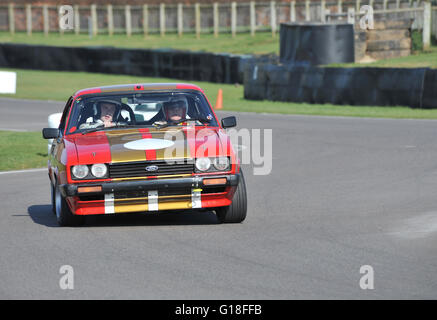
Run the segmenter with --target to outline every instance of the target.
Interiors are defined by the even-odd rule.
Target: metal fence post
[[[295,2],[294,0],[290,2],[290,20],[291,22],[295,22],[296,20],[296,15]]]
[[[214,33],[214,37],[218,37],[219,33],[219,16],[218,3],[214,2],[213,5],[213,17]]]
[[[32,8],[30,4],[27,4],[26,7],[26,25],[27,35],[30,36],[32,35],[32,11],[31,13]]]
[[[196,38],[199,39],[200,37],[201,30],[200,19],[200,5],[201,4],[197,3],[195,5],[195,28]]]
[[[347,9],[349,10],[348,11],[347,20],[349,24],[355,24],[355,9],[351,7]]]
[[[78,35],[79,35],[80,31],[80,20],[79,7],[78,5],[74,5],[74,26],[75,34]]]
[[[126,34],[129,38],[131,35],[131,12],[130,5],[126,5],[125,8],[125,16],[126,30]]]
[[[165,16],[165,4],[163,3],[161,3],[159,9],[160,19],[160,33],[161,37],[164,37],[165,35],[165,29],[166,25]]]
[[[232,2],[231,5],[231,31],[232,37],[235,37],[236,35],[236,29],[237,21],[236,23],[237,15],[237,6],[236,2]]]
[[[330,12],[331,10],[327,8],[325,10],[325,22],[329,22],[327,23],[331,22],[331,12]]]
[[[306,21],[310,21],[310,2],[309,0],[305,0],[305,19]]]
[[[275,37],[276,33],[277,25],[277,18],[276,9],[276,5],[275,1],[270,1],[270,2],[271,24],[272,37]]]
[[[427,50],[430,48],[431,38],[431,3],[430,1],[426,1],[425,3],[424,1],[424,13],[423,20],[424,18],[423,25],[423,50]]]
[[[255,3],[256,2],[252,1],[250,3],[250,32],[251,36],[255,36],[256,22],[256,10]]]
[[[43,6],[43,27],[44,35],[47,36],[48,36],[49,32],[49,21],[48,10],[48,6],[49,5],[45,4]]]
[[[148,36],[148,5],[146,4],[144,5],[143,6],[143,17],[142,15],[143,23],[143,32],[144,38],[147,38]]]
[[[8,11],[9,29],[10,33],[13,34],[15,33],[15,23],[14,8],[14,4],[12,3],[11,2],[8,6]]]
[[[60,25],[61,13],[61,7],[63,6],[59,5],[57,6],[58,20],[58,24],[59,32],[61,36],[64,34],[64,29],[60,27],[62,26]]]
[[[178,36],[181,37],[183,33],[183,5],[182,3],[178,3],[177,8],[177,24]]]
[[[109,36],[112,36],[114,31],[113,16],[113,8],[111,4],[108,4],[107,7],[107,12],[108,28],[108,32]]]
[[[321,18],[321,22],[324,23],[326,22],[326,4],[325,0],[321,0],[320,8]]]
[[[92,32],[93,36],[96,36],[98,33],[97,17],[96,4],[92,4],[91,7],[91,12],[92,28]]]

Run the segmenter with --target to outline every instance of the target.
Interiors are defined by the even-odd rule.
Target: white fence
[[[60,7],[45,5],[16,5],[12,4],[0,6],[0,30],[14,32],[23,31],[30,35],[34,32],[43,32],[47,35],[51,32],[61,32],[88,33],[92,35],[122,33],[128,36],[135,33],[141,33],[145,35],[157,33],[163,36],[167,33],[176,33],[181,36],[185,33],[194,33],[199,37],[204,33],[212,33],[216,36],[224,32],[234,35],[247,31],[253,35],[257,32],[266,31],[276,34],[280,23],[309,21],[330,22],[337,20],[347,19],[346,14],[351,8],[358,12],[360,7],[366,4],[372,6],[378,15],[385,14],[389,19],[408,18],[414,18],[413,29],[423,29],[424,13],[423,7],[424,2],[419,0],[372,0],[364,1],[360,0],[348,1],[339,0],[333,1],[322,0],[312,1],[301,1],[277,2],[273,1],[267,2],[196,4],[189,4],[131,5],[120,6],[106,5],[74,6],[74,25],[72,31],[66,31],[59,28]],[[437,38],[437,7],[432,7],[431,32]]]

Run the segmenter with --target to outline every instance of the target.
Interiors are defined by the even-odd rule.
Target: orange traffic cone
[[[216,102],[215,108],[216,110],[224,108],[223,107],[223,94],[222,89],[219,89]]]

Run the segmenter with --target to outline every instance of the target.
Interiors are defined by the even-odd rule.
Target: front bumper
[[[166,179],[155,179],[135,181],[113,182],[74,184],[69,184],[59,185],[61,193],[64,197],[70,197],[79,195],[78,190],[79,187],[84,187],[101,186],[103,191],[88,193],[86,194],[90,195],[107,194],[122,191],[146,191],[168,189],[192,188],[196,189],[204,187],[203,180],[205,179],[222,178],[226,178],[226,184],[222,186],[237,186],[239,181],[239,174],[235,174],[233,175],[205,176],[197,176],[184,178]]]
[[[230,205],[240,178],[239,174],[227,175],[198,176],[179,178],[167,178],[143,180],[115,182],[89,183],[65,184],[59,186],[62,195],[67,198],[70,208],[74,214],[83,215],[137,212],[188,209],[210,208]],[[204,179],[225,178],[227,183],[215,186],[205,185]],[[95,192],[79,193],[79,187],[101,186],[101,191]]]

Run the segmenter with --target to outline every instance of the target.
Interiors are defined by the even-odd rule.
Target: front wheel
[[[57,182],[54,188],[55,196],[55,210],[57,221],[60,226],[78,226],[83,224],[86,219],[82,216],[74,215],[69,208],[65,198],[62,195],[59,187]]]
[[[241,223],[246,218],[247,208],[247,200],[246,187],[244,178],[242,170],[240,168],[240,178],[239,183],[232,202],[230,206],[224,207],[219,207],[215,209],[218,220],[222,223]]]

